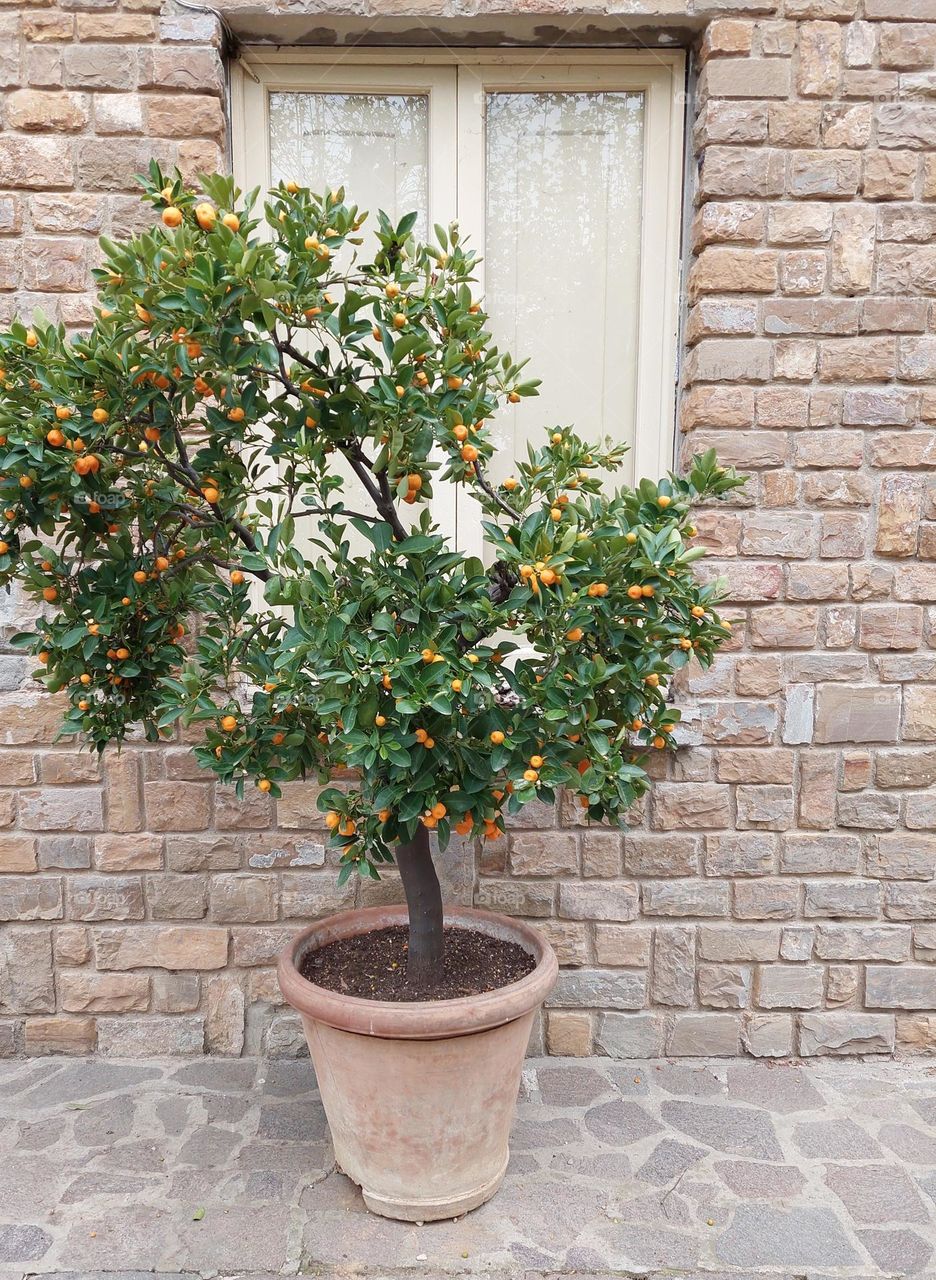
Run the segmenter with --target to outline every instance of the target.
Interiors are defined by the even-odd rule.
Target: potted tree
[[[241,793],[248,782],[277,798],[285,781],[310,774],[337,781],[320,795],[339,881],[398,865],[407,906],[348,911],[308,927],[280,957],[281,989],[302,1015],[341,1166],[361,1185],[371,1209],[412,1220],[457,1215],[493,1195],[505,1168],[509,1127],[532,1019],[556,978],[551,948],[529,925],[481,911],[444,911],[429,840],[500,838],[507,818],[533,799],[572,795],[588,822],[617,821],[647,788],[646,754],[669,747],[680,714],[665,698],[671,674],[694,656],[707,665],[729,630],[713,610],[714,589],[694,579],[690,503],[729,492],[741,481],[706,454],[684,476],[603,493],[600,478],[623,454],[556,427],[500,485],[487,479],[492,417],[537,388],[493,342],[471,283],[475,259],[452,226],[427,245],[413,240],[414,214],[394,226],[381,213],[363,261],[357,259],[363,215],[338,190],[320,196],[289,182],[271,192],[261,211],[224,176],[205,177],[198,195],[153,165],[142,185],[157,214],[153,229],[122,245],[103,240],[99,306],[90,332],[74,339],[41,319],[0,334],[0,582],[16,580],[45,607],[34,631],[13,641],[38,658],[37,678],[68,701],[62,729],[101,751],[140,725],[153,741],[182,722],[202,728],[199,762]],[[488,560],[465,556],[436,529],[431,504],[460,484],[481,504]]]

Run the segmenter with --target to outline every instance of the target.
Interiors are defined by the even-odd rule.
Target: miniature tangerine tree
[[[226,176],[205,177],[201,196],[151,166],[143,195],[162,215],[152,230],[122,245],[103,241],[99,307],[91,332],[73,340],[52,324],[14,325],[0,339],[0,583],[15,579],[47,608],[15,645],[38,656],[37,678],[70,699],[62,730],[102,749],[141,723],[152,740],[181,722],[202,726],[199,763],[242,791],[247,780],[276,797],[284,780],[351,769],[353,783],[320,796],[343,879],[397,859],[410,911],[409,976],[430,986],[442,956],[442,904],[428,833],[498,837],[506,814],[570,787],[594,821],[617,821],[649,784],[642,763],[648,750],[666,748],[680,712],[666,703],[667,681],[693,654],[705,665],[729,632],[713,610],[714,590],[694,578],[689,505],[742,483],[709,454],[695,459],[688,475],[603,494],[596,472],[619,465],[622,449],[599,447],[557,428],[501,486],[487,480],[490,415],[536,390],[511,357],[496,350],[470,286],[475,259],[454,228],[436,228],[434,246],[413,241],[414,214],[394,226],[379,214],[374,261],[360,264],[351,249],[364,218],[339,190],[320,196],[289,182],[273,190],[260,215]],[[482,507],[490,563],[464,556],[435,530],[428,503],[442,485],[466,485]],[[347,508],[338,465],[355,475],[367,509]]]

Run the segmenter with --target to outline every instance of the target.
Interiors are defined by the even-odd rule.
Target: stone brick
[[[647,927],[635,925],[597,923],[594,927],[594,937],[595,959],[599,965],[617,967],[631,967],[646,968],[650,965],[651,930]]]
[[[32,831],[100,831],[104,824],[102,798],[100,789],[85,787],[72,789],[39,788],[20,791],[19,800],[20,822],[23,827]]]
[[[123,833],[140,831],[144,825],[140,795],[140,777],[139,760],[136,754],[128,751],[122,751],[119,755],[113,754],[106,759],[105,770],[105,786],[107,801],[107,823],[109,831]]]
[[[799,1051],[804,1056],[838,1056],[843,1055],[893,1052],[895,1041],[895,1023],[892,1015],[854,1012],[835,1012],[805,1013],[800,1017],[800,1032]]]
[[[547,1007],[599,1008],[608,1009],[640,1009],[645,1004],[646,992],[646,975],[641,972],[622,970],[584,969],[561,971],[555,988],[546,1001]]]
[[[25,1025],[25,1046],[27,1055],[34,1056],[49,1054],[86,1055],[94,1051],[96,1039],[96,1023],[94,1018],[82,1017],[50,1016],[46,1017],[27,1017]]]
[[[592,1051],[592,1018],[589,1013],[569,1010],[553,1010],[548,1013],[546,1023],[546,1039],[547,1051],[552,1055],[576,1057],[588,1057]]]
[[[874,960],[899,961],[909,960],[911,939],[909,927],[897,925],[851,925],[829,924],[818,926],[816,933],[816,954],[820,959],[829,960],[864,961]]]
[[[936,686],[908,685],[904,694],[904,720],[903,735],[905,740],[912,741],[932,742],[936,737]]]
[[[84,926],[74,925],[59,925],[53,931],[53,950],[56,964],[66,966],[84,965],[91,957],[90,931]]]
[[[622,859],[622,845],[620,836],[617,832],[585,831],[582,836],[582,874],[587,877],[611,878],[620,875]]]
[[[867,853],[868,873],[884,879],[905,880],[931,880],[936,868],[936,836],[923,833],[901,832],[893,834],[881,833]]]
[[[169,926],[138,926],[132,929],[96,927],[93,931],[96,968],[118,970],[142,968],[189,969],[214,969],[224,967],[227,961],[228,933],[224,928]]]
[[[198,835],[181,836],[171,835],[166,838],[166,864],[172,871],[183,872],[234,870],[240,867],[240,853],[236,840],[232,836]]]
[[[699,784],[691,786],[676,784],[658,783],[654,789],[651,804],[651,824],[654,829],[666,831],[687,828],[715,829],[730,826],[729,788],[715,784]]]
[[[891,686],[854,686],[830,683],[820,686],[818,691],[815,740],[820,743],[853,742],[897,742],[901,701],[899,688]]]
[[[774,869],[776,862],[776,836],[755,832],[739,832],[706,836],[704,861],[705,873],[710,876],[734,876],[767,875]]]
[[[201,1055],[204,1051],[205,1031],[204,1018],[198,1015],[161,1016],[98,1018],[98,1051],[103,1057],[134,1058],[145,1056],[186,1056]]]
[[[208,911],[208,879],[205,875],[195,874],[180,875],[164,873],[146,878],[145,895],[150,916],[155,920],[196,920],[204,918]]]
[[[907,199],[912,197],[918,162],[916,154],[912,152],[870,150],[863,156],[863,170],[862,193],[867,200]]]
[[[858,794],[848,795],[840,795],[837,802],[837,818],[840,826],[871,830],[888,830],[897,826],[899,815],[899,799],[892,794],[867,791]]]
[[[9,927],[0,932],[0,1014],[52,1013],[56,1009],[52,961],[51,932],[48,928],[32,929]]]
[[[133,48],[125,47],[120,51],[120,56],[116,56],[113,48],[106,45],[82,44],[72,44],[64,48],[63,53],[65,83],[69,88],[117,89],[127,90],[133,86],[136,52]]]
[[[635,919],[638,913],[639,891],[636,884],[626,881],[604,881],[580,883],[562,883],[559,887],[559,915],[564,918],[580,920],[595,919],[614,921],[626,921]]]
[[[174,832],[199,831],[207,827],[210,819],[210,791],[207,783],[160,782],[153,781],[146,784],[144,797],[147,825],[153,831]]]
[[[868,964],[866,970],[865,1001],[869,1008],[898,1009],[918,1009],[931,1010],[936,1008],[936,967],[906,965],[898,966]]]
[[[757,1002],[759,1007],[769,1009],[809,1009],[818,1007],[822,1003],[824,987],[824,971],[821,966],[805,964],[787,965],[773,964],[759,967],[757,978]]]
[[[770,878],[736,882],[733,893],[734,915],[743,920],[791,919],[797,914],[799,903],[799,887],[797,883]]]
[[[214,920],[227,923],[260,922],[277,919],[277,882],[270,875],[234,874],[219,874],[212,880],[210,894],[210,912]]]
[[[215,97],[206,95],[186,95],[183,100],[184,105],[180,111],[180,100],[178,95],[147,94],[144,100],[144,128],[149,136],[190,138],[199,136],[220,138],[224,128],[224,119],[221,104]]]
[[[798,34],[799,56],[797,78],[797,89],[800,94],[807,97],[830,97],[835,93],[838,83],[842,51],[842,26],[832,22],[805,22],[799,27]]]
[[[663,1053],[665,1040],[665,1025],[661,1016],[657,1014],[611,1012],[600,1015],[595,1040],[596,1050],[610,1058],[625,1059],[658,1057]]]
[[[63,914],[62,877],[28,875],[24,876],[4,875],[0,880],[0,921],[23,921],[61,919]]]
[[[699,1002],[708,1008],[737,1009],[746,1008],[750,1000],[751,973],[749,969],[738,966],[704,964],[699,966],[698,973]]]
[[[142,882],[138,876],[96,876],[76,876],[68,878],[68,912],[71,919],[83,921],[124,920],[142,920],[145,915]]]
[[[0,172],[6,187],[45,190],[50,188],[69,189],[72,184],[71,146],[66,140],[50,137],[27,138],[10,136],[0,139]]]
[[[740,1032],[740,1020],[738,1015],[718,1013],[682,1013],[676,1015],[673,1028],[669,1036],[666,1051],[669,1056],[735,1056],[738,1051]]]
[[[779,605],[760,608],[753,613],[751,619],[751,640],[754,647],[775,648],[810,648],[816,644],[819,617],[817,608],[809,606],[797,606]]]
[[[761,785],[744,785],[736,789],[737,823],[739,828],[757,828],[762,830],[777,831],[787,830],[793,823],[793,811],[794,797],[793,788],[789,786]]]
[[[71,970],[66,970],[58,976],[58,990],[62,1009],[67,1012],[78,1013],[145,1011],[149,1005],[149,977],[140,974],[100,973]]]
[[[116,872],[158,870],[162,865],[162,839],[158,836],[132,834],[96,835],[94,842],[94,863],[97,870],[104,872]]]
[[[857,194],[860,176],[860,160],[857,154],[844,150],[817,151],[813,150],[793,151],[790,159],[789,182],[790,193],[795,197],[840,199]]]
[[[719,917],[727,915],[729,902],[728,886],[724,882],[692,880],[669,880],[671,881],[644,882],[642,889],[642,906],[644,916],[685,917]]]
[[[881,889],[878,882],[871,880],[865,881],[850,879],[838,881],[813,880],[806,883],[804,913],[805,917],[858,918],[873,918],[878,915],[881,903]]]
[[[515,880],[499,880],[487,877],[480,879],[475,897],[476,905],[485,909],[523,917],[546,917],[552,914],[555,888],[551,882],[523,882]]]
[[[814,834],[805,832],[784,834],[781,841],[780,870],[788,874],[813,874],[852,873],[858,870],[861,854],[861,844],[858,837],[840,834]]]
[[[881,554],[896,556],[910,556],[916,551],[921,505],[921,483],[914,475],[886,475],[881,482],[877,524],[876,550]]]
[[[37,870],[36,839],[32,836],[17,834],[1,834],[0,839],[0,874],[28,873]]]
[[[687,1007],[693,1003],[695,983],[695,929],[684,926],[665,926],[654,929],[653,960],[650,994],[653,1003],[665,1006]]]
[[[875,213],[873,209],[856,206],[835,209],[833,232],[831,242],[830,284],[834,292],[852,294],[866,291],[871,288],[875,231]]]
[[[510,837],[510,863],[512,874],[519,876],[555,876],[578,873],[579,865],[577,837],[573,832],[518,832]]]

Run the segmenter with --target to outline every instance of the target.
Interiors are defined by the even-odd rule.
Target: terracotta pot
[[[317,986],[302,977],[298,969],[306,953],[334,940],[406,922],[404,905],[347,911],[327,918],[301,932],[279,955],[278,979],[285,999],[300,1012],[340,1169],[361,1186],[366,1206],[378,1214],[412,1222],[459,1216],[488,1200],[500,1184],[509,1158],[508,1141],[524,1058],[535,1014],[557,980],[558,964],[551,946],[530,925],[484,911],[456,908],[446,913],[446,922],[516,942],[536,957],[536,968],[520,981],[480,995],[432,1002],[385,1002],[349,996]]]

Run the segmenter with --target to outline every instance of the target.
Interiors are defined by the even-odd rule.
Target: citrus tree
[[[341,190],[319,195],[289,182],[274,189],[260,209],[225,176],[205,177],[197,194],[153,165],[142,185],[156,212],[153,229],[123,244],[102,240],[99,305],[91,332],[73,339],[39,318],[0,335],[0,583],[16,581],[44,607],[33,631],[13,643],[38,658],[37,679],[69,697],[62,731],[101,750],[141,724],[150,740],[171,733],[177,721],[201,727],[197,759],[223,781],[279,795],[284,780],[349,770],[351,781],[320,796],[343,879],[396,859],[410,907],[410,974],[429,982],[442,957],[442,907],[428,833],[498,838],[507,814],[571,788],[591,821],[617,821],[647,787],[646,754],[667,748],[680,714],[665,697],[671,675],[694,656],[706,666],[729,631],[713,609],[715,589],[694,579],[690,503],[729,492],[742,482],[709,454],[696,458],[687,475],[605,493],[598,474],[618,466],[623,452],[554,428],[502,484],[489,482],[490,419],[537,389],[514,360],[494,346],[471,282],[476,259],[452,226],[424,245],[413,238],[414,214],[395,225],[379,214],[369,261],[359,261],[363,216]],[[436,531],[431,506],[465,485],[482,508],[488,560],[466,556]]]

